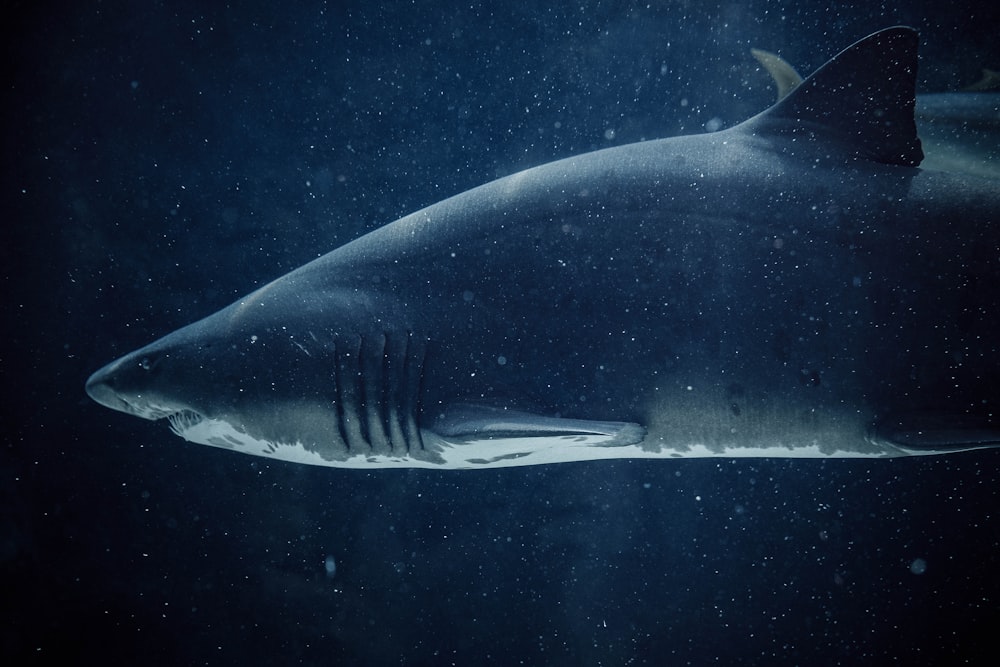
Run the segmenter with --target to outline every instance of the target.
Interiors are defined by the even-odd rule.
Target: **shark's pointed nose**
[[[121,402],[114,388],[115,380],[113,372],[114,363],[100,369],[91,375],[86,382],[85,387],[85,391],[92,399],[100,404],[113,409],[120,409]]]

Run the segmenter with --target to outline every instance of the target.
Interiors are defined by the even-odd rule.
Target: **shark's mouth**
[[[187,410],[179,411],[175,406],[164,404],[142,397],[134,397],[117,394],[113,390],[103,391],[99,393],[95,390],[88,389],[94,399],[110,408],[148,420],[159,420],[165,418],[170,419],[182,412],[187,412]]]
[[[177,435],[183,437],[185,432],[203,422],[205,417],[199,413],[189,409],[185,409],[170,414],[166,416],[169,423],[170,430]]]

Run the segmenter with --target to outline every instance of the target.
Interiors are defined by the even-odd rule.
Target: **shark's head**
[[[186,393],[187,379],[192,376],[197,364],[193,356],[206,356],[212,344],[207,342],[199,351],[200,355],[193,355],[183,346],[174,341],[175,333],[116,360],[92,374],[86,384],[86,391],[91,398],[106,407],[150,420],[164,419],[183,412],[194,412],[195,401]]]
[[[320,288],[287,278],[265,287],[213,315],[178,330],[111,363],[94,373],[85,384],[89,396],[106,407],[150,420],[167,419],[175,433],[196,442],[295,460],[318,455],[328,459],[346,456],[357,442],[382,441],[389,450],[394,445],[406,447],[415,434],[414,415],[423,359],[422,343],[397,317],[389,317],[391,300],[374,291]]]

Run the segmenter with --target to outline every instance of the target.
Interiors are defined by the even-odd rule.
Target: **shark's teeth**
[[[171,414],[167,416],[171,431],[177,435],[183,437],[184,432],[200,423],[204,420],[203,416],[196,412],[191,410],[183,410]]]

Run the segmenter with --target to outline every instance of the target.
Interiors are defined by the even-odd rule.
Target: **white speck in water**
[[[497,363],[502,366],[507,364],[507,358],[502,355],[497,357]]]
[[[324,565],[326,573],[327,578],[331,579],[335,576],[336,572],[336,561],[332,555],[328,555],[325,560]]]
[[[921,558],[917,558],[912,561],[909,568],[911,572],[916,575],[920,575],[925,573],[927,569],[927,561]]]

